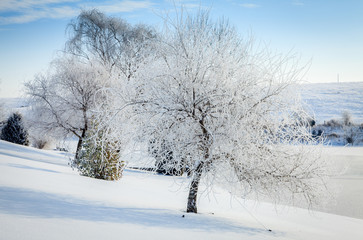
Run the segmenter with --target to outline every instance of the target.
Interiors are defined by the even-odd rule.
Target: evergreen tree
[[[113,142],[106,138],[104,134],[104,130],[100,130],[97,123],[93,122],[91,128],[88,132],[83,142],[82,147],[80,154],[78,158],[74,160],[73,165],[75,167],[79,170],[80,174],[82,175],[99,179],[110,180],[117,180],[121,178],[123,170],[125,166],[124,162],[120,160],[120,154],[117,148],[117,143]]]
[[[27,146],[29,145],[28,136],[27,130],[25,128],[23,123],[22,116],[20,113],[13,113],[8,119],[4,127],[2,128],[1,133],[1,139],[10,142],[22,145],[26,145]]]

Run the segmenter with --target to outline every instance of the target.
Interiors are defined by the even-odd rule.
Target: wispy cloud
[[[78,11],[75,9],[71,7],[65,6],[61,7],[46,7],[42,8],[32,9],[31,8],[23,11],[18,11],[14,14],[4,17],[0,17],[0,24],[4,25],[11,24],[18,24],[25,23],[47,18],[50,19],[55,19],[71,17],[77,15]]]
[[[246,8],[256,8],[261,7],[259,5],[252,3],[242,3],[244,4],[239,4],[239,6]]]
[[[97,4],[91,7],[95,7],[101,11],[108,13],[115,13],[128,12],[132,12],[139,9],[145,9],[150,8],[154,5],[149,1],[133,1],[129,0],[131,1],[116,1],[112,3],[101,4]]]
[[[20,11],[28,9],[41,8],[51,5],[58,4],[64,4],[78,2],[81,0],[2,0],[0,3],[0,12],[15,11]]]
[[[184,10],[188,10],[205,9],[209,9],[208,4],[212,4],[211,3],[203,4],[201,0],[164,0],[167,4],[170,8],[170,6],[179,7],[183,8]],[[207,1],[203,2],[206,3],[206,2]]]
[[[76,16],[79,12],[80,9],[97,8],[104,12],[109,13],[132,12],[136,10],[149,8],[154,5],[148,0],[140,1],[127,0],[123,1],[112,0],[112,1],[107,0],[94,2],[78,0],[0,0],[0,12],[2,16],[0,16],[0,25],[15,24],[31,22],[41,19],[51,19],[70,18]]]
[[[294,0],[292,3],[293,5],[298,6],[304,6],[304,3],[298,0]]]

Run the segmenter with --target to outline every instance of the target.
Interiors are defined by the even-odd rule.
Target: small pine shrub
[[[77,168],[81,175],[99,179],[110,180],[119,180],[122,176],[123,171],[125,167],[125,163],[120,160],[120,152],[117,147],[117,142],[109,141],[103,137],[103,131],[97,131],[97,125],[95,125],[93,129],[88,132],[87,136],[82,145],[82,147],[79,158],[74,160],[73,166]]]
[[[24,126],[22,115],[19,113],[13,113],[8,119],[2,129],[0,138],[3,140],[14,143],[29,146],[28,133]]]

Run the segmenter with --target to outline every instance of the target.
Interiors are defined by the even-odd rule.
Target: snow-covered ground
[[[44,151],[0,141],[0,239],[88,239],[260,239],[363,239],[363,147],[326,147],[323,154],[340,168],[347,169],[341,176],[333,178],[329,181],[337,186],[336,200],[328,205],[316,209],[327,213],[307,211],[303,209],[288,207],[277,207],[268,203],[259,203],[234,199],[221,188],[209,194],[204,193],[199,199],[199,214],[186,214],[187,183],[184,178],[155,175],[141,171],[125,170],[123,178],[115,183],[80,176],[69,167],[66,153],[51,151]],[[343,111],[347,110],[352,113],[354,122],[363,124],[363,83],[303,84],[302,97],[308,109],[313,110],[318,124],[331,119],[339,119]],[[4,106],[7,115],[15,111],[26,113],[27,105],[23,98],[16,99],[0,99]]]
[[[330,183],[336,188],[334,195],[335,199],[326,206],[318,208],[319,210],[341,215],[363,219],[363,147],[324,147],[323,152],[323,157],[326,157],[341,174],[330,179]]]
[[[205,194],[199,199],[199,214],[188,214],[184,213],[187,193],[186,189],[187,183],[183,177],[170,177],[130,170],[125,170],[123,178],[119,181],[113,182],[98,180],[80,176],[68,166],[68,161],[64,153],[34,149],[0,141],[0,239],[10,240],[15,239],[78,239],[188,239],[301,239],[318,240],[348,239],[353,240],[363,239],[363,220],[319,212],[313,212],[297,208],[280,208],[277,213],[273,205],[266,203],[256,203],[252,201],[246,201],[241,204],[221,189],[209,195]],[[348,160],[351,156],[355,156],[348,178],[356,174],[362,185],[362,171],[363,161],[361,148],[355,148],[354,153],[349,149],[335,148],[326,150],[335,156],[346,154]],[[271,228],[272,232],[266,230]]]

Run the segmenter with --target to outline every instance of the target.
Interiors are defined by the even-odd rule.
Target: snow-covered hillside
[[[272,204],[247,201],[240,204],[238,199],[232,199],[224,190],[220,189],[209,195],[205,194],[199,199],[199,214],[188,214],[184,212],[187,194],[185,178],[156,175],[139,171],[126,170],[122,179],[116,182],[103,181],[80,176],[68,166],[68,161],[64,153],[34,149],[0,141],[0,239],[63,239],[91,240],[96,239],[260,239],[317,239],[321,240],[346,239],[354,240],[363,239],[363,220],[293,208],[283,208],[277,212]]]
[[[313,112],[318,123],[322,123],[329,120],[342,118],[341,117],[342,112],[348,110],[353,116],[354,123],[363,123],[363,82],[353,82],[351,83],[328,83],[304,84],[300,86],[301,97],[305,104],[307,110]],[[4,108],[8,113],[17,111],[24,112],[27,107],[27,101],[23,98],[0,98],[0,103],[4,104]]]
[[[1,114],[4,115],[1,117],[7,117],[11,114],[15,112],[25,113],[26,109],[28,108],[28,104],[26,99],[24,98],[0,98],[0,106],[2,106],[2,109],[0,110],[5,111]],[[4,119],[0,119],[0,121],[2,120]]]
[[[301,93],[303,101],[306,103],[306,108],[311,111],[314,112],[316,121],[319,123],[333,119],[340,119],[343,111],[348,111],[352,114],[354,123],[363,123],[363,82],[356,82],[352,83],[330,83],[308,84],[302,85]]]

